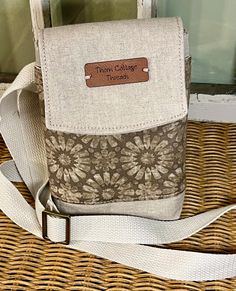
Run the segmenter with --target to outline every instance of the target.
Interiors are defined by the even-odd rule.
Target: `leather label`
[[[132,83],[145,82],[149,80],[148,62],[147,58],[137,58],[121,60],[109,61],[93,63],[89,63],[85,65],[85,77],[86,83],[88,87],[95,87],[115,85],[125,84]]]

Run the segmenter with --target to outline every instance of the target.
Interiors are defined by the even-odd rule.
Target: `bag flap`
[[[48,28],[42,31],[39,42],[44,86],[46,123],[48,129],[80,134],[94,134],[99,135],[125,133],[147,129],[175,121],[184,117],[187,113],[187,105],[185,83],[183,26],[180,18],[157,18],[153,19],[118,21],[82,24],[52,28]],[[89,86],[92,76],[95,86]],[[131,82],[125,83],[130,76]],[[112,84],[106,84],[109,78]]]

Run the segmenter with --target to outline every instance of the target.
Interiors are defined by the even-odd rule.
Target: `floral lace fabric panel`
[[[183,192],[185,188],[185,177],[184,173],[186,118],[173,123],[134,133],[114,135],[81,135],[71,134],[49,130],[45,128],[45,138],[48,164],[50,188],[53,196],[65,202],[83,204],[96,204],[116,202],[150,200],[161,199],[175,196]],[[43,91],[41,74],[39,69],[36,69],[37,80],[41,103],[43,103]]]

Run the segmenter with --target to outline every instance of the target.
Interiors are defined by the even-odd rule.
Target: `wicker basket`
[[[90,291],[101,290],[120,291],[129,290],[138,291],[171,290],[215,290],[219,291],[236,290],[236,278],[220,281],[202,282],[204,283],[178,281],[162,279],[146,273],[85,253],[69,249],[57,244],[50,243],[36,238],[20,228],[9,220],[4,214],[0,213],[0,290],[77,290]],[[182,217],[187,217],[204,211],[236,202],[236,124],[200,123],[189,122],[188,127],[186,172],[187,176],[187,192],[183,210]],[[235,211],[225,215],[207,228],[190,238],[167,246],[175,249],[222,253],[229,253],[236,252],[236,218]],[[0,162],[7,160],[11,157],[2,140],[0,140]],[[18,187],[29,203],[34,203],[24,184],[18,183]]]

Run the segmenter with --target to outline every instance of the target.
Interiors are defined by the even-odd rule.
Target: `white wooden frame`
[[[230,123],[236,123],[236,95],[230,94],[232,95],[222,94],[213,95],[207,94],[191,94],[190,98],[189,115],[189,119],[195,121],[221,122]]]
[[[39,49],[38,47],[39,31],[45,27],[44,21],[43,8],[43,4],[42,0],[30,0],[30,6],[31,16],[33,35],[34,39],[35,53],[36,64],[40,65]]]
[[[157,15],[157,4],[158,0],[137,0],[137,17],[138,19],[147,18],[156,17]]]

